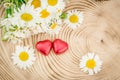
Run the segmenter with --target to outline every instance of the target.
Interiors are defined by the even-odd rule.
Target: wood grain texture
[[[58,56],[59,55],[55,55],[53,51],[51,51],[50,55],[46,57],[38,53],[37,50],[35,52],[37,59],[34,64],[30,69],[25,70],[21,70],[13,64],[11,59],[11,55],[14,51],[16,45],[18,45],[19,44],[14,45],[8,42],[4,42],[0,40],[0,80],[120,80],[120,59],[119,61],[120,55],[120,5],[120,1],[118,0],[105,1],[101,2],[96,2],[93,0],[71,0],[64,11],[73,10],[71,9],[76,9],[80,10],[84,12],[84,21],[82,25],[78,28],[74,30],[71,29],[64,24],[61,26],[63,27],[59,35],[51,36],[47,34],[41,34],[35,35],[29,38],[24,40],[20,45],[30,45],[30,46],[35,48],[35,45],[37,41],[48,39],[52,41],[57,38],[59,38],[69,43],[69,50],[63,54]],[[100,73],[96,74],[97,75],[90,76],[82,72],[81,71],[79,67],[79,61],[84,54],[88,53],[89,52],[94,52],[99,55],[103,63],[102,69]],[[1,4],[0,7],[0,16],[3,17],[4,13],[4,9]],[[2,30],[0,30],[0,36],[2,36]]]

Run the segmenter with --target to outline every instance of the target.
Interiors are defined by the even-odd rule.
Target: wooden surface
[[[14,45],[8,42],[4,42],[0,40],[0,80],[120,80],[120,0],[115,0],[99,2],[95,2],[94,0],[90,1],[91,0],[71,0],[70,4],[68,4],[65,10],[66,11],[74,9],[78,9],[82,11],[84,11],[84,21],[82,25],[78,28],[74,30],[74,31],[63,24],[63,28],[60,33],[59,35],[51,36],[47,34],[40,34],[33,36],[28,39],[25,39],[21,45],[30,45],[30,46],[35,48],[35,45],[37,41],[48,39],[53,41],[54,39],[59,38],[63,40],[68,42],[69,46],[69,50],[63,54],[58,56],[59,55],[55,55],[53,51],[51,51],[50,55],[46,57],[40,54],[38,53],[40,52],[35,51],[36,56],[37,54],[37,59],[31,68],[24,71],[25,70],[20,70],[19,68],[14,65],[11,59],[11,55],[14,51],[15,46],[19,44]],[[82,72],[79,67],[79,61],[84,54],[85,54],[89,52],[94,52],[99,55],[103,63],[102,69],[100,73],[96,74],[97,75],[90,76]],[[4,14],[4,10],[1,4],[0,9],[0,15],[2,18]],[[2,37],[2,30],[0,32]]]

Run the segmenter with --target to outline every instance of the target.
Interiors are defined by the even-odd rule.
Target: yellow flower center
[[[33,4],[34,8],[42,7],[41,6],[41,1],[39,0],[33,0],[31,4],[32,6]]]
[[[55,29],[57,26],[57,24],[55,23],[51,25],[51,29]]]
[[[48,0],[48,4],[51,6],[55,6],[58,2],[58,0]]]
[[[63,10],[59,9],[58,12],[59,13]]]
[[[39,17],[43,18],[47,18],[50,14],[46,9],[44,9],[40,12],[41,16]]]
[[[21,52],[19,56],[20,60],[23,61],[27,61],[29,57],[28,53],[26,52]]]
[[[27,22],[32,20],[33,18],[31,14],[27,13],[24,13],[21,15],[21,19]]]
[[[92,69],[96,66],[96,62],[92,59],[91,59],[87,61],[86,66],[87,67],[91,69]]]
[[[79,18],[78,17],[77,15],[71,15],[69,19],[71,23],[77,23]]]

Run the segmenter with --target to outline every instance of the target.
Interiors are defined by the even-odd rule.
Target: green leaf
[[[14,29],[9,29],[9,31],[14,32],[16,30]]]
[[[67,17],[67,13],[62,13],[60,16],[61,19],[66,19]]]
[[[14,6],[11,6],[11,14],[13,17],[14,11]]]
[[[26,4],[28,1],[28,0],[24,0]]]
[[[13,32],[17,30],[18,28],[18,26],[14,26],[8,30],[12,31],[10,32]]]
[[[14,26],[15,29],[19,29],[18,28],[17,24],[16,26]]]
[[[0,0],[0,5],[2,2],[2,0]]]
[[[25,4],[27,3],[23,0],[19,0],[20,3]]]

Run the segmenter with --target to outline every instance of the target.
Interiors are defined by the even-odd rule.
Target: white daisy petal
[[[88,55],[89,59],[93,59],[94,55],[94,53],[90,54],[92,53],[88,53]]]
[[[88,71],[89,75],[93,75],[94,73],[92,69],[89,69]]]
[[[98,68],[96,66],[94,69],[95,74],[98,73]]]
[[[83,61],[83,64],[81,61],[80,66],[80,68],[84,68],[86,65]]]
[[[84,67],[83,70],[85,72],[89,71],[88,70],[88,68]]]

